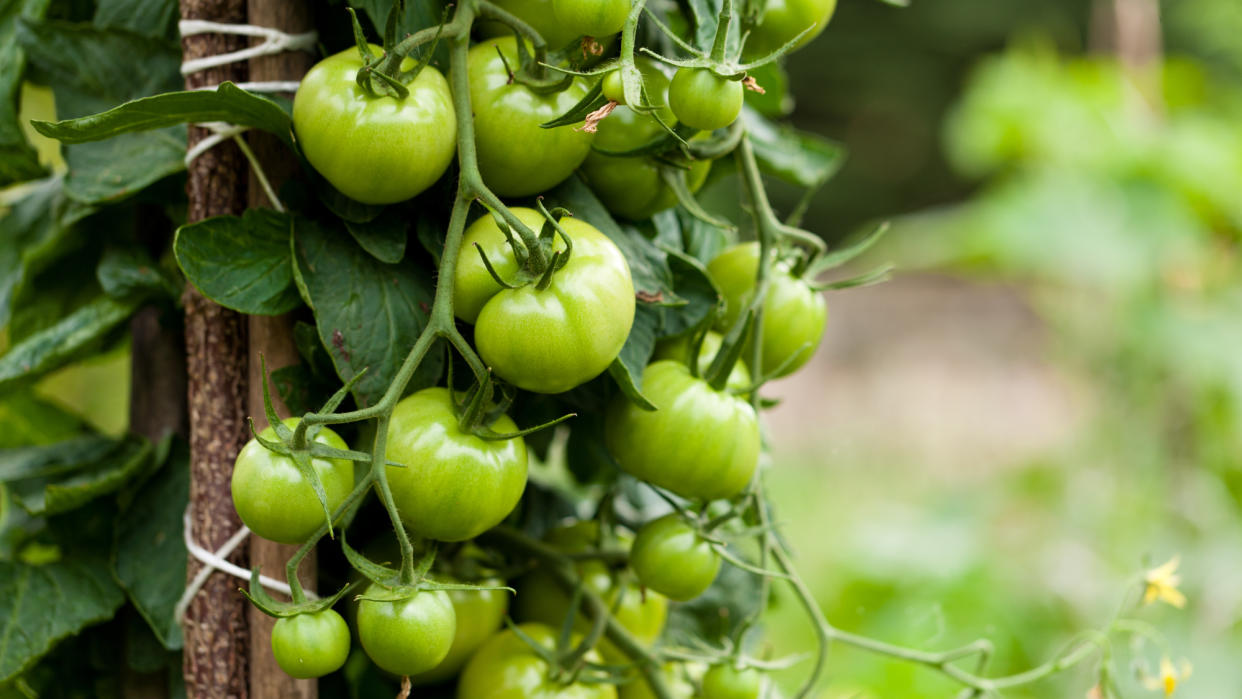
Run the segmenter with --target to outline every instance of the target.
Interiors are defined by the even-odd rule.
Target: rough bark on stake
[[[315,699],[318,695],[316,680],[295,680],[280,670],[272,654],[270,640],[274,620],[252,606],[249,610],[250,648],[250,691],[252,699]],[[276,317],[252,316],[248,318],[250,353],[249,409],[258,427],[266,424],[262,399],[262,380],[259,356],[264,356],[269,372],[299,362],[292,334],[292,320],[288,315]],[[309,4],[298,0],[248,0],[248,23],[291,33],[307,32],[314,26]],[[296,161],[280,141],[266,132],[251,131],[247,138],[274,191],[279,192],[281,184],[293,174]],[[250,81],[299,80],[314,60],[309,52],[295,51],[251,59],[249,66]],[[284,580],[285,562],[299,547],[279,544],[257,537],[251,537],[249,554],[252,566],[259,566],[269,576]],[[316,557],[313,551],[302,563],[298,576],[306,590],[315,590]],[[251,207],[272,206],[252,171],[250,179],[249,200]],[[269,384],[277,412],[282,418],[290,414],[273,385]]]
[[[218,548],[241,526],[231,503],[229,484],[235,455],[247,439],[246,412],[247,346],[244,318],[205,299],[189,285],[184,293],[191,459],[191,532],[195,540],[210,551]],[[239,581],[222,574],[213,574],[190,603],[185,620],[184,672],[189,697],[234,697],[244,699],[248,696],[246,602],[237,591]],[[223,143],[209,150],[190,164],[188,175],[189,222],[224,214],[240,214],[245,208],[246,161],[233,143]],[[181,18],[231,23],[245,23],[245,0],[180,0]],[[188,59],[234,51],[244,47],[243,39],[207,34],[182,38],[183,54]],[[231,64],[186,76],[188,89],[246,78],[245,64]],[[191,126],[188,139],[191,146],[207,135],[207,131]],[[201,564],[191,559],[187,572],[188,580],[196,574]],[[232,559],[246,566],[246,550],[243,546]]]

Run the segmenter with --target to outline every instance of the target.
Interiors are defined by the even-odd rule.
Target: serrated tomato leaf
[[[186,277],[203,295],[221,305],[246,314],[277,315],[289,312],[301,304],[294,282],[291,255],[292,217],[270,209],[248,209],[241,217],[231,216],[214,217],[178,228],[174,243],[174,251],[177,261]]]

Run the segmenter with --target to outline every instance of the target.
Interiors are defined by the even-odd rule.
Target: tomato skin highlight
[[[702,537],[677,514],[673,513],[647,523],[639,530],[631,549],[630,564],[642,585],[676,601],[686,601],[696,598],[711,586],[721,566],[721,558]]]
[[[809,27],[811,31],[801,37],[793,49],[803,47],[822,33],[835,13],[837,0],[768,0],[759,24],[752,29],[743,52],[747,60],[759,58],[775,51]]]
[[[266,539],[286,544],[299,544],[309,538],[326,520],[324,511],[311,485],[298,469],[292,458],[272,452],[252,438],[240,451],[234,465],[230,486],[234,507],[243,523],[254,533]],[[335,511],[354,488],[354,464],[349,460],[313,458],[312,465],[323,485],[329,511]],[[313,441],[338,449],[348,449],[346,443],[331,429],[321,426]],[[275,430],[269,426],[259,434],[265,440],[278,441]],[[287,418],[282,422],[292,430],[299,423],[299,418]]]
[[[643,374],[642,391],[658,410],[646,411],[620,396],[615,400],[606,418],[605,440],[607,447],[623,470],[640,479],[695,500],[710,500],[735,496],[748,485],[758,465],[760,438],[757,416],[752,406],[740,397],[714,389],[705,381],[692,376],[684,363],[662,359],[647,366]]]
[[[827,324],[827,305],[823,294],[812,289],[806,282],[791,275],[788,265],[778,261],[771,273],[768,291],[763,304],[762,362],[764,375],[770,379],[792,374],[808,362],[821,342]],[[734,246],[724,251],[707,265],[708,272],[725,299],[725,310],[717,323],[717,329],[725,333],[753,298],[759,262],[759,246],[757,241]],[[751,356],[749,343],[742,356]]]
[[[272,629],[271,644],[273,655],[279,667],[291,677],[302,679],[321,677],[340,669],[348,658],[351,638],[349,629],[341,615],[330,608],[319,612],[302,614],[278,619]]]
[[[447,655],[435,668],[410,678],[414,685],[427,685],[439,683],[454,677],[465,665],[475,653],[501,626],[509,604],[509,592],[502,590],[448,590],[456,617],[456,630],[451,646]],[[496,579],[486,579],[475,583],[481,585],[502,585],[503,581]]]
[[[616,689],[610,684],[589,684],[578,682],[566,685],[552,679],[549,665],[529,646],[511,630],[504,630],[490,638],[468,662],[460,677],[457,693],[458,699],[617,699]],[[524,623],[518,627],[538,644],[551,650],[555,648],[558,634],[551,627],[534,623]],[[598,663],[602,662],[598,653],[590,650],[584,658],[589,662]],[[570,641],[574,643],[581,639],[574,638]]]
[[[644,595],[636,582],[623,571],[614,571],[601,561],[587,559],[575,562],[575,568],[585,587],[599,595],[613,610],[614,619],[641,643],[651,645],[660,637],[667,617],[667,599],[651,590]],[[513,615],[519,620],[537,622],[559,630],[567,616],[572,600],[550,574],[543,569],[537,568],[520,580]],[[580,552],[598,544],[600,537],[599,524],[595,521],[582,521],[550,531],[545,537],[546,542],[564,553]],[[625,662],[626,655],[605,639],[596,647],[608,662]],[[585,614],[578,610],[575,617],[575,629],[586,633],[590,625]],[[619,543],[626,546],[630,540],[623,536]]]
[[[682,69],[676,72],[670,84],[668,96],[670,106],[679,121],[689,126],[707,131],[723,128],[732,124],[741,112],[744,96],[742,82],[721,77],[708,68]]]
[[[427,65],[408,87],[409,97],[400,101],[391,96],[370,96],[354,80],[363,63],[355,47],[321,60],[304,77],[294,98],[292,122],[297,141],[310,164],[343,194],[365,204],[387,204],[407,200],[423,191],[443,175],[456,154],[456,118],[448,83],[437,69]],[[383,51],[373,44],[370,49],[375,56]],[[407,59],[402,67],[412,67],[414,62]]]
[[[546,130],[540,124],[556,119],[576,104],[590,89],[578,79],[567,90],[551,94],[538,94],[518,82],[512,82],[497,49],[503,54],[510,67],[516,69],[518,65],[516,37],[507,36],[480,43],[470,50],[468,60],[469,82],[473,112],[479,170],[485,183],[498,195],[508,197],[532,195],[550,189],[571,175],[589,153],[593,134],[577,130],[570,124]]]
[[[403,464],[406,468],[388,467],[387,477],[398,512],[405,524],[418,535],[442,541],[461,541],[472,538],[498,524],[513,510],[525,489],[528,464],[526,447],[523,438],[491,441],[461,431],[448,388],[433,387],[419,391],[401,400],[391,416],[386,449],[388,459]],[[501,416],[489,427],[500,433],[517,432],[517,427],[508,416]]]
[[[580,385],[604,372],[621,351],[632,325],[637,304],[628,262],[612,240],[582,220],[566,217],[559,222],[574,242],[569,262],[553,275],[549,287],[539,291],[533,284],[517,289],[503,289],[490,277],[477,255],[462,255],[457,268],[459,280],[455,284],[455,313],[464,319],[486,297],[475,319],[475,343],[481,357],[498,376],[522,389],[538,393],[560,393]],[[463,240],[463,249],[481,245],[499,274],[510,279],[518,269],[503,235],[488,216],[472,224]],[[543,226],[543,216],[532,209],[514,208],[514,213],[536,233]],[[553,249],[564,249],[564,243],[558,238]]]
[[[552,0],[553,10],[558,21],[571,32],[592,37],[607,37],[622,31],[630,11],[630,3],[626,0]]]
[[[447,656],[455,634],[456,620],[454,608],[448,595],[443,591],[422,590],[409,599],[393,601],[360,600],[357,614],[357,629],[363,649],[376,665],[386,671],[401,676],[413,675],[433,669]],[[373,583],[365,592],[365,596],[381,594],[385,589]]]

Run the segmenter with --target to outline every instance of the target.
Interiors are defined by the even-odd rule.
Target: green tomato
[[[252,438],[240,451],[234,465],[231,481],[232,501],[241,521],[257,535],[279,543],[292,544],[305,542],[325,521],[325,513],[310,483],[305,479],[292,458],[271,451]],[[329,511],[335,511],[354,488],[354,465],[350,460],[313,458],[311,463],[323,486]],[[347,449],[345,442],[328,427],[320,427],[313,441],[338,449]],[[264,440],[278,441],[275,431],[270,426],[259,433]],[[292,429],[299,423],[299,418],[287,418],[282,422]]]
[[[675,512],[647,523],[639,531],[631,549],[630,565],[642,585],[676,601],[687,601],[697,597],[710,587],[720,569],[721,562],[719,553]]]
[[[468,662],[460,677],[457,692],[458,699],[617,699],[616,689],[611,684],[590,684],[578,682],[564,684],[552,677],[551,668],[524,640],[511,630],[506,630],[491,637]],[[551,651],[555,649],[558,635],[552,628],[541,624],[522,624],[519,628],[532,640]],[[592,650],[583,657],[587,662],[602,663],[600,656]]]
[[[465,234],[454,287],[456,313],[465,320],[485,297],[475,320],[475,341],[479,354],[496,375],[522,389],[538,393],[561,393],[602,374],[619,354],[632,327],[636,302],[629,266],[623,254],[610,239],[585,221],[566,217],[559,223],[574,242],[569,262],[552,276],[550,285],[541,291],[532,283],[517,289],[502,289],[488,274],[478,256],[465,254],[478,242],[502,277],[511,280],[518,270],[503,236],[489,215],[476,221]],[[544,218],[535,210],[515,208],[513,213],[538,233]],[[564,243],[558,238],[553,249],[564,249]]]
[[[668,96],[669,105],[679,121],[689,126],[706,131],[710,131],[730,126],[737,118],[743,105],[744,89],[740,81],[724,78],[707,68],[681,68],[675,74],[670,84]]]
[[[635,220],[645,219],[678,203],[676,195],[662,179],[659,161],[652,157],[616,157],[592,150],[581,166],[581,171],[591,188],[613,215]],[[641,113],[621,104],[598,124],[594,148],[607,151],[625,151],[640,147],[661,137],[665,132],[659,121],[649,113]],[[655,108],[660,120],[670,127],[676,125],[676,118],[668,105],[669,80],[655,63],[649,59],[639,58],[637,64],[643,76],[643,94],[647,104]],[[691,192],[697,192],[706,180],[711,167],[711,161],[693,161],[686,172],[687,185]],[[615,71],[604,77],[606,84]],[[618,74],[614,81],[621,82]]]
[[[657,347],[652,359],[654,361],[667,359],[680,362],[688,366],[691,336],[687,334],[673,339],[662,341]],[[700,375],[708,370],[723,342],[723,335],[713,331],[708,331],[701,341],[697,367]],[[750,375],[740,357],[734,365],[727,381],[727,388],[734,391],[743,391],[750,387],[751,383]]]
[[[605,437],[607,447],[622,469],[636,477],[693,500],[710,500],[735,496],[748,485],[758,464],[760,437],[757,415],[749,402],[726,391],[716,391],[706,381],[692,376],[684,363],[662,359],[647,366],[642,377],[643,392],[657,408],[656,412],[644,410],[620,395],[607,414]]]
[[[540,124],[556,119],[573,107],[589,90],[584,82],[576,79],[568,89],[553,94],[539,94],[511,79],[501,54],[512,68],[518,67],[516,37],[509,36],[480,43],[469,51],[469,82],[474,121],[479,169],[485,183],[498,195],[508,197],[532,195],[549,189],[569,177],[589,153],[593,135],[568,125],[550,129],[541,128]]]
[[[393,601],[361,600],[357,611],[357,627],[359,638],[365,652],[379,668],[400,676],[412,676],[432,669],[442,662],[451,648],[456,628],[456,616],[450,597],[443,591],[423,590],[408,599]],[[365,592],[364,596],[382,595],[386,589],[373,583]]]
[[[771,378],[788,375],[805,365],[812,357],[824,334],[827,318],[827,305],[822,293],[815,291],[803,280],[793,276],[787,263],[777,262],[770,277],[768,291],[763,303],[762,367],[764,376]],[[753,299],[759,261],[759,246],[756,241],[731,247],[712,260],[706,268],[725,299],[725,310],[717,324],[718,330],[727,331]],[[749,346],[742,356],[751,356]]]
[[[777,50],[808,28],[812,29],[800,38],[794,48],[803,46],[821,34],[829,22],[836,8],[837,0],[767,0],[760,23],[752,29],[745,47],[745,55],[748,60],[764,56]]]
[[[616,102],[621,105],[626,105],[626,100],[624,94],[624,89],[621,75],[619,70],[615,70],[605,74],[602,80],[601,89],[604,96],[608,100]]]
[[[762,676],[758,670],[751,668],[739,670],[727,664],[714,666],[705,673],[702,682],[702,699],[758,699],[762,688]]]
[[[420,536],[442,541],[460,541],[472,538],[500,523],[515,507],[526,487],[528,460],[523,439],[487,440],[461,431],[448,388],[434,387],[417,392],[399,401],[391,416],[387,438],[387,458],[406,467],[388,467],[387,478],[399,514],[406,525]],[[508,416],[502,416],[489,426],[499,433],[517,432],[517,427]]]
[[[561,49],[578,40],[580,36],[572,32],[556,18],[553,8],[553,0],[494,0],[495,4],[526,22],[544,39],[550,49]],[[496,21],[482,21],[475,24],[482,36],[487,38],[496,37],[513,36],[513,31],[508,26]]]
[[[508,592],[501,590],[449,590],[448,594],[452,602],[456,618],[456,631],[448,654],[435,668],[427,672],[411,677],[412,684],[427,685],[442,682],[455,676],[475,653],[501,626],[508,607]],[[480,585],[502,585],[503,581],[499,579],[486,579],[474,582]]]
[[[407,87],[410,93],[403,101],[391,96],[369,96],[355,80],[362,63],[357,48],[351,48],[320,61],[304,76],[294,98],[292,118],[297,141],[310,164],[343,194],[366,204],[385,204],[403,201],[422,192],[444,174],[456,153],[456,118],[448,83],[439,71],[427,65]],[[381,55],[382,49],[371,45],[372,55]],[[414,62],[405,58],[403,68],[413,68]]]
[[[615,620],[645,646],[654,643],[662,633],[667,616],[667,599],[658,593],[648,592],[644,595],[638,584],[623,571],[613,571],[600,560],[583,560],[575,563],[575,569],[586,587],[600,596],[613,610]],[[556,628],[561,628],[569,612],[572,601],[552,576],[542,569],[536,569],[521,580],[515,602],[515,617],[521,620],[538,622]],[[600,538],[598,522],[584,521],[550,531],[544,539],[552,546],[565,553],[576,553],[598,545]],[[625,662],[626,656],[609,641],[603,640],[597,647],[605,659],[611,662]],[[585,613],[575,610],[575,628],[584,632],[591,626]],[[628,545],[629,541],[622,536],[621,545]]]
[[[606,37],[620,32],[624,26],[630,11],[630,0],[552,0],[553,10],[558,21],[569,30],[578,34],[594,37]]]
[[[288,675],[300,679],[320,677],[336,671],[344,665],[350,651],[350,631],[341,615],[330,608],[319,612],[302,614],[278,619],[274,624],[271,635],[271,645],[274,657],[279,667]]]

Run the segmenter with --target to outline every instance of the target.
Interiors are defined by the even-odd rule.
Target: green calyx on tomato
[[[669,106],[679,121],[685,125],[706,131],[727,127],[735,121],[740,113],[744,97],[744,87],[740,81],[723,77],[708,68],[682,68],[677,70],[670,84],[668,95]]]
[[[747,401],[725,390],[717,391],[703,379],[694,377],[682,361],[661,360],[646,366],[642,380],[643,392],[656,407],[655,411],[644,410],[622,397],[614,401],[606,419],[605,441],[608,449],[622,469],[638,478],[693,500],[710,500],[735,496],[748,485],[758,465],[760,441],[758,419],[754,409]]]
[[[456,633],[456,614],[450,597],[445,591],[421,590],[404,599],[387,599],[388,589],[373,583],[362,596],[357,610],[357,627],[359,638],[365,652],[379,668],[400,676],[413,676],[433,669],[447,657]]]
[[[615,570],[602,561],[594,559],[583,559],[575,563],[575,568],[585,587],[599,595],[612,610],[614,619],[640,642],[647,645],[653,644],[662,632],[667,615],[667,599],[654,591],[644,594],[637,582],[624,570]],[[572,598],[547,571],[537,568],[519,582],[515,605],[515,616],[518,620],[539,622],[560,629],[571,610]],[[602,537],[598,521],[584,521],[552,530],[544,537],[547,543],[564,553],[579,553],[602,546]],[[624,662],[626,656],[605,639],[597,647],[608,661]],[[575,628],[584,632],[590,627],[590,620],[578,610],[574,610]],[[627,547],[631,541],[625,536],[620,536],[617,545]]]
[[[589,90],[582,80],[572,80],[566,89],[550,93],[540,93],[514,79],[509,70],[519,62],[516,37],[508,36],[480,43],[470,50],[468,61],[469,81],[479,169],[485,183],[498,195],[512,197],[531,195],[550,189],[571,175],[591,151],[592,134],[568,125],[545,129],[540,124],[556,119],[573,107]]]
[[[746,61],[775,52],[801,34],[793,48],[799,48],[821,34],[829,22],[836,8],[837,0],[767,0],[759,23],[751,29],[744,50]]]
[[[463,254],[458,259],[454,289],[454,307],[456,316],[475,325],[475,343],[481,357],[499,377],[520,388],[537,393],[560,393],[575,387],[602,373],[619,354],[633,323],[636,301],[628,263],[616,245],[605,235],[585,221],[564,217],[558,223],[572,243],[571,249],[560,236],[552,242],[552,251],[569,251],[563,267],[553,270],[546,285],[528,283],[517,288],[503,288],[488,270],[479,256]],[[523,281],[523,272],[505,236],[491,216],[483,216],[468,228],[462,242],[463,250],[479,246],[501,279]],[[539,230],[546,218],[534,209],[515,208],[511,211],[530,229]],[[514,245],[523,249],[521,241],[514,236]]]
[[[687,601],[697,597],[710,587],[720,569],[721,559],[708,540],[677,514],[673,513],[647,523],[639,530],[631,548],[630,565],[642,585],[676,601]]]
[[[321,60],[304,77],[294,98],[292,121],[297,142],[313,168],[345,195],[365,204],[388,204],[406,200],[424,191],[444,174],[456,153],[456,119],[449,86],[443,75],[432,66],[424,66],[407,88],[409,93],[405,98],[370,94],[355,80],[363,61],[355,47]],[[413,60],[403,59],[402,69],[414,68]],[[377,46],[368,47],[375,56],[383,51]]]
[[[330,608],[320,611],[281,618],[276,621],[271,631],[271,648],[278,666],[288,675],[300,679],[321,677],[340,669],[348,658],[350,647],[350,631],[341,615]]]
[[[616,699],[617,691],[613,685],[605,683],[589,683],[567,678],[561,678],[557,668],[547,660],[557,645],[558,634],[551,626],[535,623],[525,623],[516,627],[541,649],[537,650],[510,628],[491,637],[473,656],[462,671],[458,684],[457,695],[458,699],[524,699],[534,697],[554,697],[558,699]],[[598,652],[590,651],[583,658],[586,662],[598,664],[603,662]],[[577,643],[579,639],[571,639],[571,643]]]
[[[320,502],[312,486],[291,457],[271,451],[256,439],[251,439],[240,451],[235,462],[230,484],[233,503],[241,521],[257,535],[279,543],[292,544],[301,543],[311,536],[326,520],[324,504]],[[311,465],[323,486],[328,511],[333,511],[343,502],[354,486],[354,466],[352,460],[312,458]],[[313,437],[314,441],[342,451],[348,448],[344,441],[328,427],[320,427]],[[277,441],[277,434],[271,425],[258,434],[264,441]],[[286,418],[282,423],[292,429],[298,424],[299,418]]]
[[[669,79],[654,61],[641,57],[635,61],[642,75],[644,98],[648,101],[649,111],[637,111],[628,106],[619,105],[604,119],[598,123],[592,152],[587,156],[580,169],[588,184],[612,214],[634,220],[645,219],[678,203],[677,194],[665,180],[664,169],[683,177],[688,193],[697,192],[705,182],[711,167],[710,160],[686,160],[675,151],[660,157],[653,155],[626,157],[606,154],[632,151],[667,137],[665,126],[672,128],[676,123],[676,117],[668,105]],[[619,83],[621,78],[616,70],[605,75],[605,89],[610,78]],[[669,164],[680,160],[679,165]]]
[[[552,0],[552,6],[557,20],[571,32],[592,37],[606,37],[621,31],[624,26],[630,11],[630,0]]]
[[[397,510],[403,522],[419,536],[442,541],[460,541],[472,538],[500,523],[518,503],[526,486],[528,461],[524,440],[517,436],[507,439],[486,439],[462,429],[457,408],[447,388],[427,388],[399,401],[392,414],[387,435],[387,458],[405,467],[388,467],[387,478]],[[500,433],[511,434],[518,431],[510,417],[501,414],[486,426]]]
[[[729,664],[714,665],[704,675],[702,682],[702,699],[758,699],[762,690],[762,675],[757,669],[751,668],[738,669]]]
[[[791,374],[809,361],[821,341],[827,323],[827,305],[822,293],[816,291],[803,279],[794,276],[786,261],[778,261],[771,270],[768,289],[762,305],[762,376],[765,380]],[[760,252],[757,241],[731,247],[712,260],[707,267],[709,274],[724,297],[725,311],[718,320],[717,329],[727,331],[750,304],[755,292]],[[743,351],[743,357],[752,356],[749,347]]]

